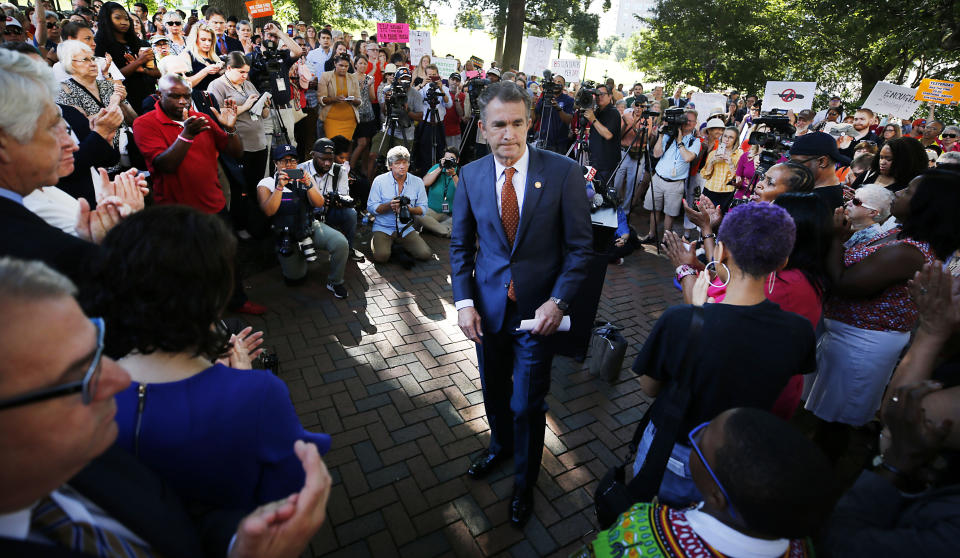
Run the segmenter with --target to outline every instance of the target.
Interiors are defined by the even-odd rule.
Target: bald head
[[[193,91],[186,79],[176,74],[168,74],[163,76],[159,79],[158,86],[159,91],[163,94],[169,93],[171,89],[177,86],[185,87],[189,91]]]
[[[180,75],[169,74],[164,76],[159,80],[160,104],[163,111],[171,120],[178,121],[185,120],[192,101],[191,94],[192,90],[188,83]]]

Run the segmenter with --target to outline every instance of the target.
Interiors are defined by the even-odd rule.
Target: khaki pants
[[[390,235],[380,231],[373,232],[371,240],[372,260],[378,263],[385,263],[390,259],[393,243],[397,242],[412,255],[415,259],[422,260],[427,260],[432,257],[432,253],[429,247],[416,231],[412,231],[404,237],[399,237],[398,233],[394,233]]]
[[[443,237],[450,237],[452,230],[452,216],[444,213],[440,213],[428,208],[423,216],[415,217],[424,230],[433,234]]]

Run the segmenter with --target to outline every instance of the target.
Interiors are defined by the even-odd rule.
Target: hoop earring
[[[772,294],[775,285],[776,279],[776,272],[771,272],[768,276],[767,286],[768,294]]]
[[[727,281],[719,285],[715,284],[711,278],[710,285],[716,288],[725,288],[729,283],[731,279],[731,275],[729,269],[724,263],[713,260],[706,265],[705,270],[709,272],[710,270],[710,266],[713,265],[714,267],[714,272],[719,278],[719,273],[717,268],[717,264],[718,265],[723,267],[727,275]]]

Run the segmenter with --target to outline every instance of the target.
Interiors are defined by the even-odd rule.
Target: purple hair
[[[738,267],[747,274],[760,278],[778,269],[791,254],[796,236],[796,227],[793,219],[785,209],[769,203],[757,202],[734,207],[724,218],[719,230],[718,238],[731,253]]]

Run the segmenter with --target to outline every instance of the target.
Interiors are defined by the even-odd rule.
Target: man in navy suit
[[[549,389],[552,352],[548,337],[558,329],[564,313],[585,278],[592,245],[592,232],[582,170],[573,160],[525,145],[532,103],[529,93],[509,81],[489,85],[480,96],[481,128],[493,153],[463,167],[454,204],[451,250],[452,283],[460,328],[477,346],[486,412],[491,431],[490,447],[469,467],[468,475],[481,479],[499,463],[514,455],[515,483],[510,508],[511,522],[519,528],[524,524],[532,509],[532,494],[539,473],[543,447],[546,405],[545,397]],[[517,331],[521,319],[537,319],[532,331]]]

